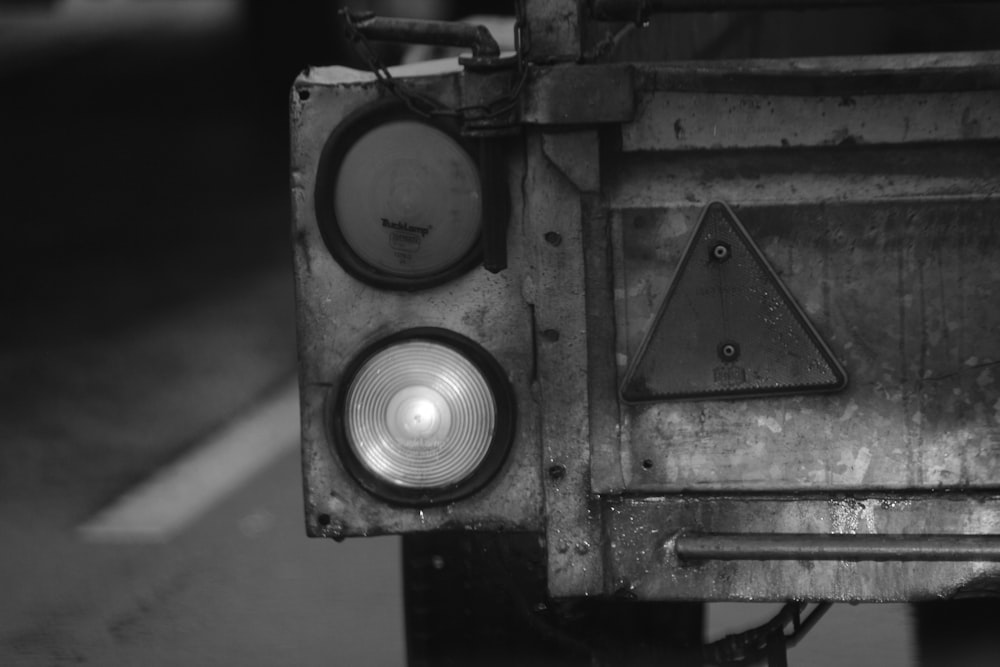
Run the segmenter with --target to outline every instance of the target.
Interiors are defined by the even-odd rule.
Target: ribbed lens
[[[334,213],[343,239],[363,262],[393,276],[404,278],[423,278],[446,271],[461,262],[477,243],[481,227],[481,189],[477,167],[467,151],[451,136],[430,124],[414,120],[393,120],[377,125],[355,141],[342,157],[334,187]]]
[[[455,349],[437,342],[419,339],[402,342],[380,350],[362,364],[347,389],[344,419],[348,444],[360,463],[377,478],[397,486],[413,489],[437,488],[460,482],[472,474],[484,461],[493,439],[497,417],[496,401],[489,385],[475,364]]]

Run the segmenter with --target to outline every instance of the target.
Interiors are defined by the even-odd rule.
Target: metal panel
[[[847,390],[837,395],[731,401],[665,402],[624,408],[621,461],[627,489],[647,491],[698,489],[780,489],[787,490],[964,487],[993,487],[1000,483],[1000,387],[995,369],[1000,360],[1000,283],[998,199],[865,204],[745,205],[736,209],[748,230],[845,367],[851,380]],[[619,307],[620,373],[650,324],[701,205],[675,208],[624,210],[616,219],[621,249]]]
[[[932,598],[988,590],[1000,576],[1000,563],[981,561],[905,561],[779,560],[757,561],[709,560],[683,561],[676,556],[675,543],[684,530],[697,525],[699,530],[744,534],[762,532],[849,535],[922,534],[1000,535],[1000,496],[926,495],[815,499],[799,497],[686,497],[610,500],[604,507],[609,553],[605,582],[605,593],[625,591],[641,599],[685,599],[762,601],[788,599],[850,601],[885,601]]]
[[[543,450],[542,465],[545,472],[545,503],[549,590],[554,596],[595,595],[601,588],[600,508],[598,498],[590,496],[590,409],[584,235],[586,211],[577,187],[544,155],[542,134],[529,131],[527,138],[528,169],[524,183],[526,234],[536,242],[537,281],[532,286],[535,317]]]
[[[917,53],[901,55],[832,56],[785,58],[743,58],[736,60],[691,60],[645,64],[633,63],[645,90],[726,93],[742,93],[807,96],[888,95],[894,93],[945,92],[982,90],[995,90],[1000,82],[1000,51]]]
[[[560,65],[549,67],[531,67],[526,93],[522,97],[522,120],[528,124],[575,125],[602,123],[619,123],[632,120],[635,115],[635,100],[633,68],[628,65],[580,66],[576,65]]]
[[[785,283],[848,367],[853,382],[847,392],[831,398],[795,398],[770,401],[668,403],[625,410],[622,433],[621,468],[593,481],[595,490],[613,491],[621,477],[630,490],[880,488],[996,485],[1000,479],[999,395],[991,367],[1000,359],[998,328],[997,198],[1000,194],[1000,152],[994,142],[953,142],[937,145],[844,146],[798,150],[652,151],[604,156],[605,192],[613,209],[619,374],[623,372],[664,295],[694,222],[709,200],[733,203]],[[705,70],[704,88],[757,85],[789,94],[772,96],[782,113],[780,121],[744,114],[744,134],[755,135],[758,119],[768,127],[807,127],[812,97],[800,95],[808,71],[831,95],[837,86],[857,86],[858,77],[831,71],[827,61],[800,67],[771,63],[766,76],[753,64],[726,77],[722,65]],[[916,58],[908,75],[913,85],[946,84],[949,80],[915,74],[939,69],[943,61]],[[698,88],[695,76],[679,84],[666,67],[645,70],[656,86]],[[915,98],[906,94],[882,96],[879,103],[902,117]],[[969,94],[960,105],[989,111],[992,90]],[[852,71],[874,73],[879,63],[898,67],[897,61],[852,59]],[[964,55],[944,61],[946,71],[963,64],[974,62]],[[951,138],[948,115],[936,127]],[[646,136],[652,145],[631,148],[658,148],[657,137]],[[953,92],[937,98],[958,101]],[[809,141],[826,143],[820,134]]]
[[[1000,188],[999,161],[995,143],[957,144],[946,147],[923,146],[895,147],[835,147],[828,149],[659,153],[647,152],[605,157],[603,189],[612,208],[667,208],[698,206],[717,200],[732,204],[788,204],[855,201],[876,201],[967,198],[971,201],[995,197]]]
[[[302,413],[302,447],[308,533],[332,537],[441,529],[541,529],[541,487],[536,407],[531,392],[533,366],[531,312],[522,295],[522,273],[512,270],[495,275],[478,268],[442,286],[409,294],[372,288],[350,277],[336,262],[322,241],[313,204],[318,159],[327,137],[345,116],[385,95],[368,77],[337,68],[317,70],[299,79],[293,92],[292,151],[293,238],[295,258]],[[334,454],[331,444],[329,410],[345,366],[366,344],[389,333],[416,326],[438,326],[463,334],[482,344],[508,372],[517,398],[518,424],[511,455],[502,470],[482,491],[457,503],[425,509],[395,507],[366,493],[349,475]],[[437,76],[407,80],[412,89],[452,104],[459,100],[458,78]],[[511,233],[509,249],[512,264],[525,270],[532,264],[523,235]],[[514,150],[507,167],[516,181],[523,169],[523,155]],[[515,207],[520,208],[520,190],[510,192]]]
[[[1000,396],[992,368],[999,358],[1000,230],[995,224],[1000,193],[1000,152],[992,142],[932,146],[827,148],[808,150],[634,153],[607,159],[605,189],[617,213],[613,215],[619,374],[623,372],[662,300],[696,218],[708,200],[730,201],[793,295],[846,366],[852,380],[847,392],[831,397],[726,402],[670,403],[627,409],[623,425],[621,467],[628,489],[654,491],[706,488],[724,489],[907,488],[945,486],[991,486],[1000,482],[1000,431],[996,409]],[[595,489],[612,489],[615,474],[595,481]]]
[[[589,0],[593,15],[600,20],[632,20],[645,17],[652,13],[667,12],[710,12],[726,10],[744,10],[786,8],[800,10],[863,6],[888,6],[904,4],[919,5],[947,4],[948,0]]]
[[[896,144],[994,139],[1000,136],[1000,96],[997,91],[1000,74],[1000,53],[988,52],[976,54],[815,58],[792,60],[758,60],[635,66],[642,91],[635,120],[622,126],[622,148],[627,151],[754,148],[870,144]]]
[[[684,562],[676,558],[672,537],[681,532],[809,534],[819,540],[829,534],[993,536],[954,542],[956,550],[1000,535],[1000,395],[1000,193],[1000,143],[996,142],[997,54],[976,58],[965,54],[947,58],[898,59],[852,59],[843,70],[831,61],[696,65],[686,75],[682,65],[643,66],[635,81],[645,96],[634,124],[623,124],[621,149],[602,143],[602,189],[611,235],[609,283],[614,287],[615,353],[592,354],[590,364],[614,364],[620,381],[656,313],[698,217],[711,200],[727,202],[850,376],[850,385],[840,394],[625,405],[593,402],[592,409],[620,415],[620,437],[593,443],[592,491],[602,496],[606,551],[604,594],[625,593],[644,599],[765,599],[902,600],[945,596],[991,584],[1000,574],[996,563],[797,560]],[[866,98],[830,124],[809,115],[882,86],[887,93]],[[662,115],[678,99],[694,125],[688,140],[674,132],[674,117]],[[989,132],[961,132],[961,116],[988,121]],[[922,140],[911,143],[903,118],[922,117]],[[837,126],[858,134],[864,141],[835,141]],[[752,108],[708,104],[723,99],[753,101]],[[721,141],[711,135],[716,125],[728,133]],[[780,127],[796,140],[781,144]],[[591,339],[591,352],[606,348]]]
[[[538,63],[577,61],[580,55],[581,37],[581,13],[580,0],[547,0],[543,2],[533,1],[525,1],[526,35],[526,56],[530,61]]]
[[[806,146],[935,142],[1000,138],[1000,99],[994,91],[939,94],[817,96],[804,98],[761,94],[740,94],[661,92],[648,95],[643,101],[637,120],[622,127],[623,150],[668,150]],[[788,122],[794,117],[807,118],[812,122]]]

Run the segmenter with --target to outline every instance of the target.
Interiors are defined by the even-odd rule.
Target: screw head
[[[731,258],[732,252],[730,245],[728,243],[720,241],[715,244],[711,249],[710,254],[712,260],[718,262],[724,262]]]
[[[721,360],[725,362],[731,362],[737,360],[740,354],[740,349],[739,344],[733,341],[725,341],[720,343],[717,349],[718,354]]]

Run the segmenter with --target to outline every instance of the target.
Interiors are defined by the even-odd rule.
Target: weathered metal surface
[[[855,144],[890,144],[1000,139],[1000,95],[995,91],[888,96],[880,94],[833,97],[795,97],[764,94],[734,94],[671,92],[653,93],[644,99],[637,120],[622,127],[622,141],[624,150],[671,150],[811,146]],[[807,123],[789,123],[792,116],[812,119]]]
[[[730,10],[791,9],[825,9],[866,6],[919,5],[948,4],[951,0],[590,0],[591,14],[599,20],[626,21],[640,21],[652,14],[664,12],[710,12]]]
[[[797,58],[805,56],[839,56],[859,54],[900,54],[899,59],[910,59],[913,55],[962,51],[980,52],[1000,47],[996,26],[1000,18],[997,3],[985,0],[978,3],[948,2],[927,3],[902,1],[882,8],[876,2],[811,11],[796,8],[780,9],[654,13],[640,20],[626,12],[618,22],[586,20],[587,53],[596,52],[606,61],[652,62],[765,58]],[[806,8],[810,3],[795,3]]]
[[[728,145],[721,151],[703,134],[696,145],[622,142],[625,150],[601,155],[602,191],[610,215],[616,351],[614,362],[621,379],[653,320],[699,216],[710,201],[727,202],[852,379],[839,395],[726,401],[666,402],[639,406],[592,404],[592,410],[622,411],[616,459],[613,443],[593,443],[592,489],[603,496],[606,535],[605,594],[625,589],[644,599],[770,599],[899,600],[948,595],[999,574],[996,564],[943,562],[742,561],[681,563],[667,538],[683,530],[705,533],[832,533],[997,535],[1000,516],[995,495],[913,496],[915,489],[993,492],[1000,484],[1000,387],[995,374],[1000,355],[1000,155],[995,140],[964,140],[946,117],[937,126],[946,141],[910,143],[900,135],[883,136],[885,143],[829,145],[823,134],[804,135],[803,145],[780,148]],[[723,92],[781,97],[787,126],[809,126],[810,80],[821,94],[835,100],[840,89],[858,93],[878,84],[881,64],[891,70],[884,103],[897,116],[920,96],[955,101],[964,96],[945,72],[978,59],[958,55],[944,64],[915,57],[915,71],[898,71],[906,60],[855,59],[852,72],[835,73],[828,63],[811,62],[801,71],[783,62],[764,76],[754,63],[744,73],[736,63],[706,66],[701,74],[673,77],[681,66],[648,66],[639,71],[637,89],[701,95]],[[993,114],[998,60],[993,53],[975,65],[970,81],[982,89],[963,98],[979,113]],[[753,136],[758,116],[748,115],[741,132]],[[725,497],[726,493],[764,491],[777,495]],[[836,500],[844,491],[861,500]],[[803,113],[790,111],[796,99]],[[877,490],[886,495],[866,501]]]
[[[580,0],[545,0],[544,2],[530,1],[524,3],[525,26],[523,34],[525,57],[533,63],[574,62],[580,58],[581,34],[581,25],[582,21]]]
[[[757,243],[853,377],[849,391],[837,397],[736,403],[668,404],[627,412],[623,428],[621,467],[631,489],[657,490],[694,488],[789,489],[995,485],[1000,477],[996,403],[1000,399],[990,365],[1000,359],[997,298],[1000,288],[996,251],[1000,242],[995,224],[1000,188],[1000,158],[993,144],[706,153],[638,153],[624,156],[606,171],[605,188],[613,206],[625,208],[615,218],[619,367],[622,371],[642,338],[664,294],[695,220],[709,200],[733,202]]]
[[[368,77],[321,69],[299,81],[293,97],[293,185],[303,411],[303,458],[309,531],[338,536],[455,528],[545,530],[550,593],[559,596],[629,593],[644,599],[769,599],[902,600],[950,594],[998,577],[997,564],[802,560],[684,562],[674,553],[677,532],[934,535],[997,535],[1000,522],[1000,384],[994,374],[1000,359],[1000,226],[1000,167],[995,116],[988,87],[1000,81],[994,55],[915,61],[916,70],[899,70],[905,61],[859,60],[841,73],[830,62],[697,66],[687,75],[677,66],[609,67],[535,66],[524,93],[525,145],[510,147],[512,218],[508,235],[510,268],[496,276],[478,269],[442,287],[412,294],[378,292],[347,277],[322,245],[312,206],[316,161],[325,138],[345,115],[385,94]],[[372,338],[410,326],[444,326],[481,342],[509,370],[518,400],[519,428],[510,462],[484,491],[452,506],[421,510],[390,507],[361,491],[336,460],[329,445],[327,414],[343,365]],[[698,214],[713,199],[731,204],[762,252],[853,379],[841,395],[624,406],[614,391],[662,299]],[[851,126],[862,115],[840,118],[869,143],[831,142],[829,131],[801,132],[786,147],[748,143],[733,131],[724,144],[712,141],[705,122],[682,145],[670,120],[667,133],[650,115],[666,93],[696,109],[699,96],[774,99],[787,127],[810,124],[810,104],[870,93],[888,80],[892,93],[863,108],[865,119],[898,118],[921,99],[948,118],[913,144],[893,126]],[[406,80],[415,91],[459,107],[469,94],[462,73]],[[573,52],[573,23],[558,28],[534,62],[557,60]],[[756,111],[742,115],[743,134],[782,127]],[[573,3],[534,3],[535,37],[542,24]],[[599,123],[624,123],[624,151],[615,149],[614,128],[566,131]],[[965,108],[981,130],[963,135],[958,129]],[[635,91],[646,96],[633,125]],[[612,93],[588,105],[595,89]],[[893,74],[880,79],[881,63]]]
[[[911,57],[826,58],[718,63],[693,63],[686,69],[679,65],[635,66],[641,90],[635,120],[622,126],[622,150],[678,150],[920,143],[994,139],[1000,136],[1000,53],[989,52],[981,54],[946,54]]]
[[[993,197],[1000,186],[997,154],[993,144],[953,144],[946,148],[932,146],[831,148],[789,151],[654,153],[634,153],[620,159],[612,155],[605,171],[603,189],[612,208],[644,208],[670,210],[686,207],[700,207],[716,199],[736,206],[747,203],[801,204],[827,202],[860,201],[983,199]]]
[[[796,490],[888,488],[991,487],[1000,481],[1000,391],[994,369],[1000,359],[1000,309],[996,306],[1000,287],[1000,229],[992,223],[1000,211],[1000,199],[867,204],[757,205],[752,200],[737,210],[752,235],[852,379],[845,392],[829,396],[737,401],[669,402],[624,408],[621,467],[629,489],[649,491],[696,489],[773,489]],[[671,272],[701,205],[624,211],[619,225],[622,254],[618,333],[621,371],[638,345],[666,291]]]
[[[683,532],[674,539],[675,554],[682,560],[832,560],[855,561],[967,561],[993,562],[1000,561],[1000,535],[872,535],[858,535],[791,533],[727,533],[693,534]]]
[[[615,321],[610,315],[614,312],[614,284],[610,281],[613,245],[609,233],[609,212],[597,198],[586,198],[584,236],[586,246],[586,266],[589,394],[594,405],[602,405],[604,409],[590,411],[591,439],[591,492],[596,493],[616,493],[625,487],[620,461],[620,442],[621,412],[617,398],[618,390],[618,376],[616,366],[606,362],[613,357],[615,348]]]
[[[891,496],[818,499],[792,496],[772,497],[670,497],[639,499],[625,498],[609,500],[605,505],[606,536],[609,548],[604,591],[609,594],[624,589],[641,599],[684,599],[765,601],[785,599],[851,601],[888,601],[945,597],[959,592],[972,593],[1000,579],[1000,563],[979,561],[908,561],[782,560],[752,561],[711,560],[683,561],[676,556],[677,537],[696,525],[697,530],[724,533],[800,533],[846,535],[995,535],[1000,533],[1000,497],[994,495],[973,496],[953,495]]]
[[[412,293],[378,290],[353,279],[338,265],[324,244],[318,229],[313,201],[319,155],[329,135],[346,116],[387,94],[367,77],[338,68],[314,70],[297,81],[292,98],[292,193],[294,212],[293,240],[294,244],[302,410],[302,446],[307,526],[309,534],[336,537],[442,529],[541,529],[540,448],[537,431],[537,409],[531,395],[532,343],[531,311],[521,294],[523,269],[532,264],[526,240],[518,230],[508,236],[511,265],[523,268],[494,275],[478,268],[442,286]],[[387,334],[415,326],[436,326],[458,332],[482,344],[508,372],[517,398],[518,423],[511,454],[501,471],[483,490],[460,502],[426,509],[394,507],[368,494],[352,479],[335,456],[331,444],[329,411],[346,364],[368,343]],[[460,96],[459,74],[407,79],[412,89],[448,104],[457,104]],[[515,149],[506,167],[518,183],[524,157]],[[520,189],[513,188],[510,194],[516,208],[520,208]]]
[[[591,491],[622,489],[618,437],[620,416],[617,406],[617,373],[614,367],[604,362],[614,353],[614,319],[608,316],[614,308],[614,288],[608,278],[611,274],[611,244],[608,212],[597,192],[600,188],[599,135],[593,130],[576,130],[541,134],[543,154],[577,190],[581,206],[586,308],[588,397],[594,404],[612,406],[608,409],[589,411],[590,465]],[[562,236],[545,238],[561,245]],[[595,480],[601,480],[603,485],[600,489],[594,487]]]
[[[599,137],[595,131],[587,130],[553,132],[542,134],[543,150],[546,156],[573,184],[580,192],[595,193],[600,190]]]
[[[632,66],[621,64],[584,66],[560,65],[548,67],[533,67],[522,100],[522,121],[529,124],[550,125],[584,125],[602,123],[619,123],[632,120],[635,115],[635,97]]]
[[[578,189],[544,156],[542,135],[536,131],[527,132],[527,171],[525,175],[524,234],[536,244],[536,276],[533,287],[542,439],[549,591],[557,596],[598,594],[601,584],[600,502],[590,494],[590,398],[588,390],[588,340],[585,284],[584,209]]]
[[[511,60],[501,60],[499,66],[480,68],[467,67],[461,82],[462,96],[461,116],[462,136],[473,138],[504,139],[517,136],[520,130],[516,94],[523,80]]]
[[[637,87],[648,93],[657,91],[724,94],[785,95],[802,97],[827,96],[838,98],[845,96],[907,94],[994,90],[1000,85],[1000,51],[883,55],[776,58],[747,58],[735,60],[692,60],[677,62],[631,63],[636,73]],[[809,118],[810,124],[818,121],[814,118]]]

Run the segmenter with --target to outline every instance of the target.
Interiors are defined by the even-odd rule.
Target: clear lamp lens
[[[474,247],[481,232],[481,188],[477,167],[468,153],[455,139],[432,125],[414,120],[394,120],[376,126],[354,142],[342,158],[334,188],[334,211],[340,231],[350,248],[367,264],[395,276],[406,278],[422,278],[445,271],[461,261]]]
[[[494,435],[497,409],[493,394],[486,380],[476,366],[459,352],[444,344],[425,340],[411,340],[385,348],[365,361],[351,382],[346,395],[345,424],[348,443],[357,458],[368,471],[384,481],[404,488],[419,489],[441,487],[460,482],[473,473],[485,459]]]

